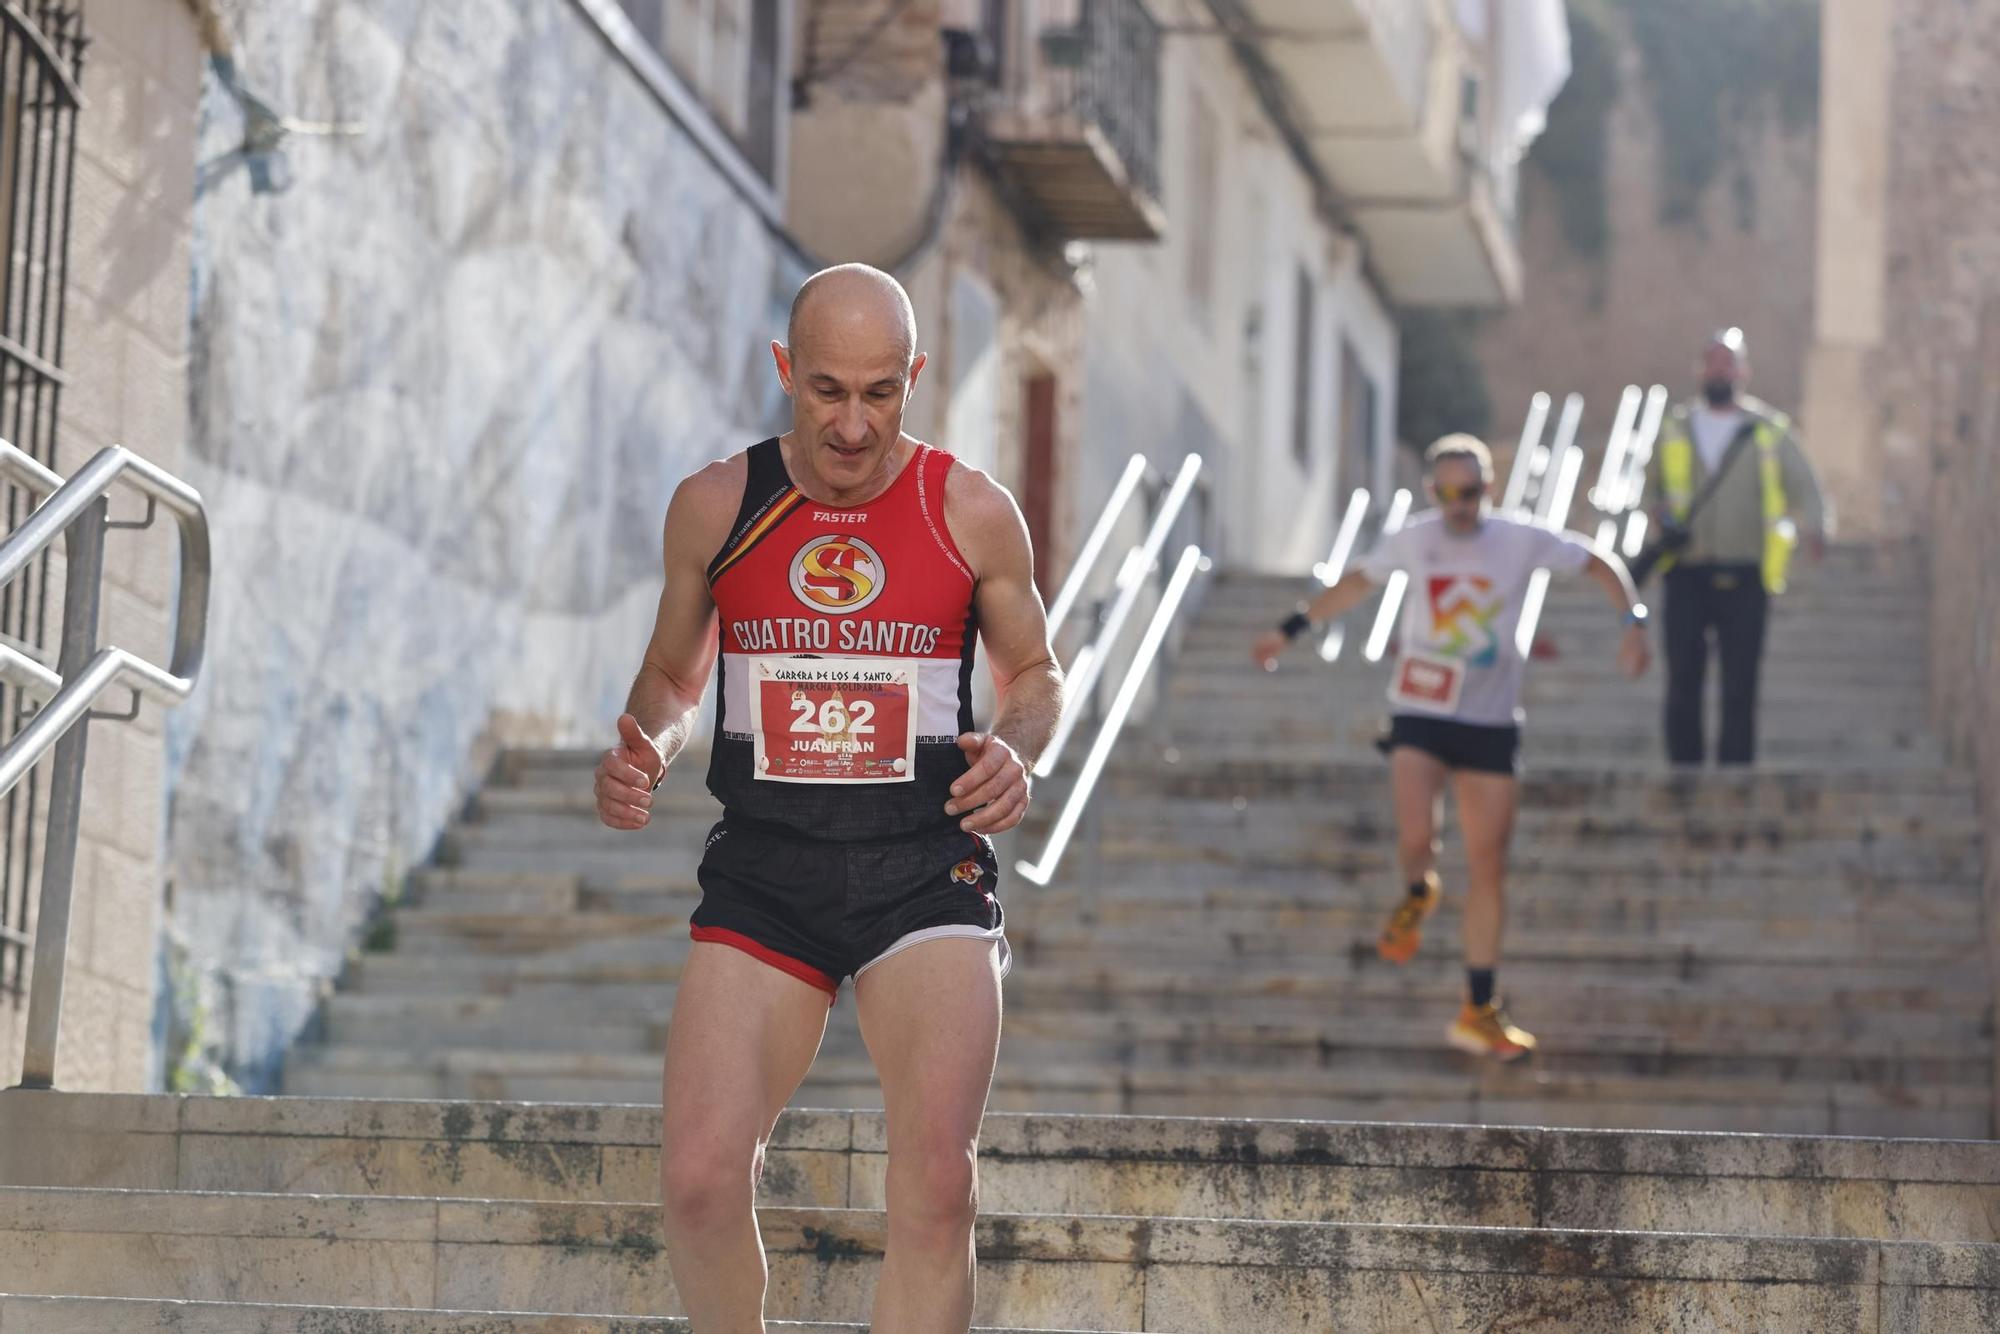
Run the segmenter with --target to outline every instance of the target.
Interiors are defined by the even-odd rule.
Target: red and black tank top
[[[768,824],[802,837],[845,842],[897,838],[956,825],[944,809],[950,785],[968,766],[955,738],[973,727],[970,685],[976,634],[972,571],[946,529],[943,502],[952,456],[921,443],[883,494],[860,506],[834,507],[811,501],[792,483],[776,438],[750,448],[744,497],[728,540],[707,569],[720,621],[716,732],[708,784],[731,818]]]

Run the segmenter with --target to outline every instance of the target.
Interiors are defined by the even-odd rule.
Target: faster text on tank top
[[[969,767],[955,739],[973,727],[970,686],[975,636],[972,572],[944,525],[943,500],[952,455],[920,443],[887,490],[864,505],[837,508],[811,501],[791,482],[776,438],[751,447],[743,502],[728,540],[709,567],[708,579],[720,622],[716,732],[708,785],[732,819],[760,822],[799,836],[842,842],[889,839],[954,827],[957,818],[944,813],[951,783]]]

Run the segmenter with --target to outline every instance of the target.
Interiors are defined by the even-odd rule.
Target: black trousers
[[[1750,764],[1755,758],[1758,685],[1769,603],[1758,565],[1706,564],[1673,568],[1666,573],[1663,636],[1668,679],[1665,712],[1666,745],[1670,763],[1699,766],[1705,760],[1704,689],[1709,653],[1709,633],[1712,628],[1721,669],[1721,728],[1718,757],[1720,764]]]

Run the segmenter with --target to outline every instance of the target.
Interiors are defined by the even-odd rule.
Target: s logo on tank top
[[[815,538],[799,549],[791,564],[789,583],[794,595],[808,608],[828,615],[852,613],[871,605],[881,594],[886,582],[886,570],[881,558],[872,546],[856,537],[829,534]]]

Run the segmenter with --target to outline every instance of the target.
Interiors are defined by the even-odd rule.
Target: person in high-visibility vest
[[[1731,327],[1711,335],[1699,360],[1701,399],[1676,406],[1665,418],[1647,469],[1646,504],[1653,524],[1686,532],[1686,543],[1664,564],[1663,649],[1668,671],[1664,726],[1670,763],[1699,766],[1707,756],[1702,699],[1712,629],[1721,671],[1721,725],[1717,755],[1720,764],[1749,764],[1755,759],[1758,686],[1770,597],[1784,591],[1791,555],[1802,540],[1810,559],[1823,558],[1827,513],[1814,472],[1783,413],[1742,392],[1750,373],[1742,330]],[[1698,496],[1719,467],[1725,470],[1712,495],[1689,517]]]

